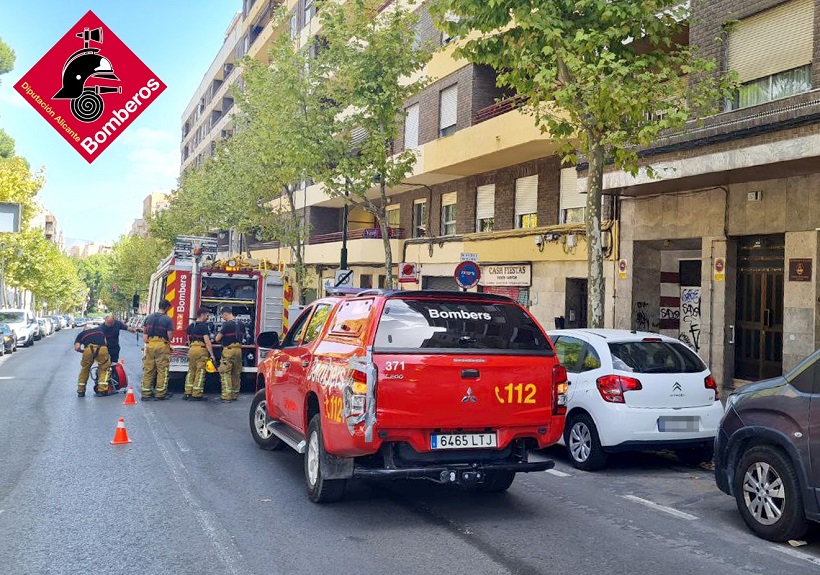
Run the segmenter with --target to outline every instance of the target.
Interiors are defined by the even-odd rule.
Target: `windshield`
[[[698,373],[707,369],[702,360],[687,347],[681,343],[661,341],[639,341],[633,342],[610,343],[609,348],[613,357],[613,366],[616,370],[640,373]]]
[[[551,355],[552,351],[546,336],[523,309],[512,303],[498,303],[428,300],[388,300],[382,314],[375,339],[376,351],[406,352],[410,353],[422,350],[456,350],[460,353],[518,352]]]
[[[24,322],[24,316],[23,312],[10,312],[6,311],[4,312],[0,312],[0,322],[7,323],[20,323]]]

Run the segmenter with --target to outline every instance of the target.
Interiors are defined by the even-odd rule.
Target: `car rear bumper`
[[[486,473],[497,471],[511,471],[515,473],[524,473],[545,471],[554,467],[554,460],[534,462],[451,464],[394,469],[355,467],[353,471],[353,478],[366,479],[430,479],[446,483],[476,483],[482,481]]]
[[[710,406],[674,409],[633,408],[621,405],[617,405],[601,411],[595,419],[602,446],[608,450],[629,449],[639,449],[643,443],[650,448],[674,447],[684,445],[688,442],[712,442],[716,436],[723,413],[722,405],[719,401]],[[696,419],[697,431],[659,431],[658,421],[662,417],[692,417]]]

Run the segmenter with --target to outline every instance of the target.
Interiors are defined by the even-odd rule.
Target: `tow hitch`
[[[472,471],[444,470],[440,476],[440,481],[443,483],[461,483],[468,484],[481,482],[484,478],[484,473],[480,471]]]

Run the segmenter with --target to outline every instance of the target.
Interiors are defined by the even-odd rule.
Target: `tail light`
[[[597,378],[597,387],[603,399],[608,402],[613,403],[625,403],[624,393],[627,391],[635,391],[643,389],[640,381],[636,379],[617,375],[608,375]]]
[[[720,399],[718,385],[711,374],[705,378],[704,384],[707,389],[712,389],[714,392],[714,400],[717,401]]]
[[[553,403],[552,410],[554,415],[562,415],[566,413],[567,396],[568,388],[568,381],[567,372],[564,366],[559,365],[555,365],[552,372],[553,380]]]

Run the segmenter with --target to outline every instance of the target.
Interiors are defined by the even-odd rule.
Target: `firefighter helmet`
[[[72,99],[77,98],[82,94],[87,80],[92,77],[119,81],[119,78],[115,75],[110,61],[96,52],[100,51],[94,47],[76,52],[66,63],[63,69],[62,80],[62,88],[55,94],[54,99]]]
[[[217,369],[212,359],[209,358],[206,363],[205,365],[205,369],[207,373],[216,373]]]

